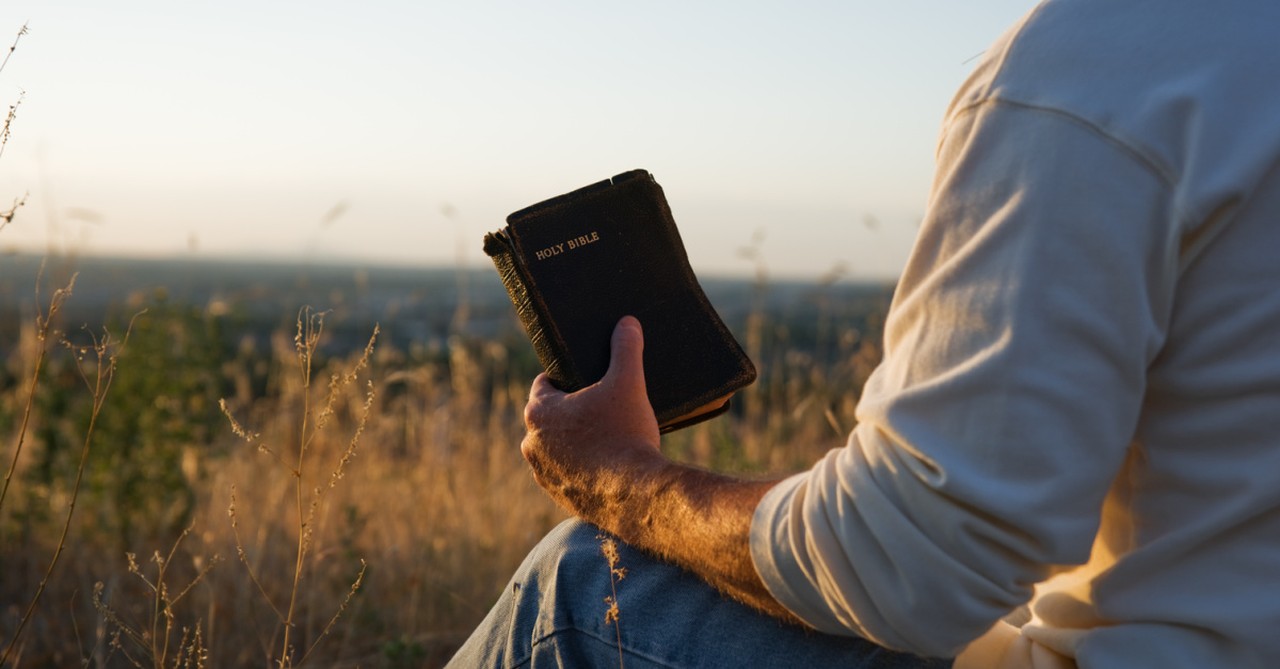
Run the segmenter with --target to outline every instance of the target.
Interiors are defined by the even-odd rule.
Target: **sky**
[[[630,169],[647,168],[663,187],[698,275],[749,275],[762,268],[775,277],[889,279],[901,271],[923,212],[942,115],[953,93],[989,44],[1033,5],[1032,0],[978,0],[964,3],[912,0],[678,2],[310,0],[149,1],[23,0],[0,3],[0,41],[7,45],[28,25],[0,76],[0,104],[18,105],[0,163],[0,211],[26,193],[26,203],[0,234],[0,257],[12,250],[99,255],[342,261],[409,266],[488,266],[480,241],[517,209]]]

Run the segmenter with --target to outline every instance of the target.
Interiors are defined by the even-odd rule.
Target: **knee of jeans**
[[[579,618],[581,607],[590,605],[593,614],[601,599],[609,590],[607,561],[601,550],[601,530],[593,525],[574,519],[563,522],[547,534],[532,550],[511,584],[515,618],[519,636],[539,636]]]
[[[580,576],[583,571],[595,571],[605,559],[601,551],[602,530],[592,525],[577,519],[568,519],[552,529],[532,551],[530,563],[532,571],[545,578],[549,577],[554,579],[556,575]]]
[[[611,566],[603,550],[603,543],[608,536],[598,527],[576,519],[570,519],[553,528],[531,552],[529,570],[520,576],[520,580],[539,589],[541,597],[562,597],[587,592],[608,591]]]

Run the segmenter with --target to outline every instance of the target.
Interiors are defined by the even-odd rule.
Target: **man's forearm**
[[[690,570],[727,595],[766,613],[794,622],[798,622],[768,591],[754,567],[750,551],[750,527],[756,504],[777,481],[755,481],[736,479],[662,460],[656,460],[632,480],[624,503],[603,505],[612,510],[599,519],[589,518],[629,544]]]

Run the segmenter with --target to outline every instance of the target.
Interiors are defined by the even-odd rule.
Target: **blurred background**
[[[0,50],[16,43],[0,72],[0,101],[9,107],[0,162],[0,667],[440,667],[483,617],[526,552],[565,515],[533,483],[519,452],[524,400],[540,365],[480,244],[514,210],[632,168],[648,168],[664,187],[693,265],[708,296],[761,373],[722,417],[664,436],[663,452],[693,465],[751,477],[803,470],[848,438],[863,384],[880,359],[884,314],[924,209],[940,122],[952,94],[990,42],[1031,5],[1029,0],[846,2],[538,2],[17,0],[0,5]],[[627,608],[620,617],[661,615]]]

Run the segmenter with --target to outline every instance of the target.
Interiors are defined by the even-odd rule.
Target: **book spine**
[[[486,234],[484,250],[491,258],[512,303],[545,372],[556,387],[566,391],[577,390],[586,385],[569,363],[567,349],[561,338],[557,336],[554,324],[529,289],[529,279],[509,241],[500,234]]]

